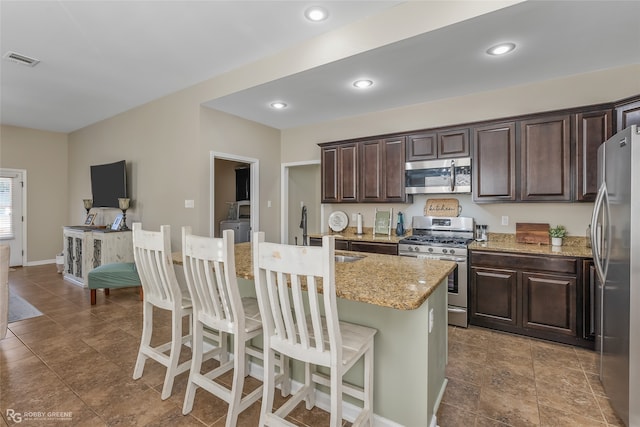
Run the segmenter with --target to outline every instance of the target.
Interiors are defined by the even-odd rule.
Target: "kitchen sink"
[[[335,261],[339,263],[342,262],[354,262],[362,259],[366,257],[365,256],[361,256],[343,255],[335,255]]]

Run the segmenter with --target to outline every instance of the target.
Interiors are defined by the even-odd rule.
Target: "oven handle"
[[[449,261],[460,263],[467,261],[465,257],[454,257],[444,256],[439,258],[438,259],[438,260]]]
[[[448,306],[448,312],[459,313],[466,313],[466,310],[462,308],[458,308],[450,306]]]

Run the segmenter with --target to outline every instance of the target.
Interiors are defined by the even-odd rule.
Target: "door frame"
[[[27,169],[0,168],[0,172],[10,174],[18,174],[21,178],[22,183],[21,190],[22,203],[20,207],[22,219],[21,226],[21,240],[22,238],[21,247],[22,251],[21,262],[22,267],[27,265],[27,219],[28,221],[27,212]]]
[[[310,161],[303,161],[283,163],[281,165],[281,244],[288,244],[288,221],[289,223],[288,206],[289,202],[288,198],[289,184],[289,171],[291,167],[315,165],[321,165],[321,160],[312,160]],[[324,221],[324,204],[321,204],[321,218],[320,216],[321,225]]]
[[[215,161],[216,159],[246,163],[250,165],[250,183],[251,187],[250,212],[251,217],[250,221],[251,227],[251,232],[259,229],[259,159],[246,157],[222,152],[210,151],[210,212],[209,216],[210,230],[210,236],[214,237],[216,228],[215,219]]]

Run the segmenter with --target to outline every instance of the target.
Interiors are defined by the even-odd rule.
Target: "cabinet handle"
[[[451,160],[450,173],[450,183],[451,191],[454,191],[455,189],[455,161],[453,160]]]

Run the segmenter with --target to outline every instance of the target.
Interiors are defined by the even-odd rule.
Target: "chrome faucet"
[[[302,208],[301,219],[300,227],[303,230],[302,245],[305,246],[307,245],[307,208],[303,204]]]

